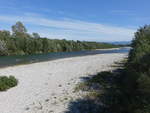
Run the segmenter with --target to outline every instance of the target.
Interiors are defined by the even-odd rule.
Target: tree
[[[43,53],[47,53],[49,50],[49,43],[47,38],[43,38],[42,45],[43,43]]]
[[[5,41],[9,39],[11,36],[10,32],[5,30],[1,30],[3,31],[0,31],[0,40],[5,40]]]
[[[23,24],[23,23],[19,21],[17,22],[16,23],[16,24],[12,26],[12,30],[13,34],[20,33],[26,33],[27,31],[27,30]]]
[[[7,55],[8,55],[8,49],[7,51],[6,43],[4,41],[0,40],[0,56]]]
[[[40,38],[40,35],[37,33],[32,33],[33,38]]]

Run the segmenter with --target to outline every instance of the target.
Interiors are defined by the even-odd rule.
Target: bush
[[[18,84],[18,80],[13,76],[8,76],[10,77],[4,76],[0,76],[0,91],[5,91],[10,88],[13,87],[14,87]]]
[[[132,113],[149,113],[150,111],[150,59],[150,25],[146,25],[138,30],[135,34],[135,38],[132,43],[132,50],[131,50],[129,55],[129,59],[127,63],[127,75],[126,73],[124,84],[126,91],[125,91],[126,93],[130,99],[129,101],[133,103],[128,104],[128,106],[132,111]]]
[[[85,85],[89,87],[93,86],[93,82],[94,84],[98,84],[101,86],[98,91],[99,91],[101,95],[95,98],[94,102],[90,101],[90,105],[91,104],[95,106],[91,108],[88,110],[97,109],[97,105],[98,106],[98,111],[90,112],[86,113],[150,113],[150,25],[146,25],[138,30],[135,34],[135,38],[132,42],[132,48],[129,54],[129,56],[127,62],[123,65],[122,69],[118,69],[111,72],[102,72],[98,74],[89,80],[88,79],[88,84],[86,80],[86,84],[82,84],[77,88],[79,88],[86,89]],[[70,107],[69,107],[71,111],[76,102],[72,103],[71,103]],[[101,108],[102,112],[99,111]],[[98,105],[102,105],[102,108],[100,106]],[[98,103],[94,103],[98,101]],[[84,100],[83,105],[85,102]],[[88,105],[85,106],[89,107]],[[87,107],[82,107],[85,108]],[[70,112],[73,113],[75,112]]]

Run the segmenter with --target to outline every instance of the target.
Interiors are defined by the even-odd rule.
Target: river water
[[[0,59],[0,67],[4,67],[16,65],[25,64],[39,62],[43,61],[54,60],[64,58],[66,58],[80,56],[92,55],[99,54],[104,54],[119,53],[128,53],[130,49],[131,48],[118,48],[120,49],[115,49],[101,50],[97,50],[85,51],[69,52],[59,52],[53,53],[41,54],[29,55],[19,56],[21,55],[15,56],[1,56]]]

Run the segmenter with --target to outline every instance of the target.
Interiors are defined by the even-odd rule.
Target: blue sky
[[[100,41],[128,41],[132,40],[134,33],[136,29],[150,22],[150,17],[149,13],[150,9],[149,4],[150,4],[150,0],[0,0],[0,29],[10,30],[11,26],[17,21],[22,21],[27,28],[29,33],[36,32],[43,36],[50,38],[54,38],[74,40]]]

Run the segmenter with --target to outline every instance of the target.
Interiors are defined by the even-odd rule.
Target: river
[[[41,54],[28,55],[20,56],[22,55],[14,56],[1,56],[0,59],[0,66],[1,68],[4,67],[16,65],[25,64],[39,62],[51,60],[55,60],[58,59],[71,57],[82,56],[91,55],[100,54],[104,54],[119,53],[128,53],[130,49],[131,48],[126,47],[128,48],[124,47],[126,48],[112,49],[97,50],[85,51],[69,52],[57,52],[53,53]]]

